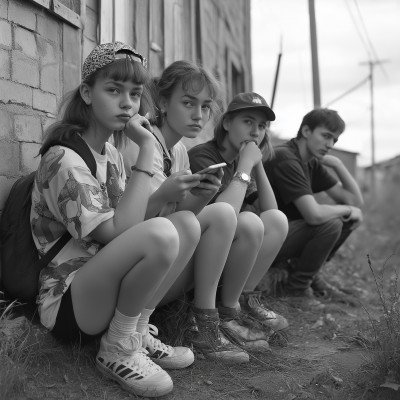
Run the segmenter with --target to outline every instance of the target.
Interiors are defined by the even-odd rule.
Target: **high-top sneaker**
[[[207,358],[221,361],[229,363],[244,363],[249,361],[249,357],[248,353],[227,339],[227,338],[220,329],[220,322],[217,309],[202,309],[194,307],[193,308],[194,317],[197,329],[191,331],[189,339],[195,350],[199,351]]]
[[[194,354],[188,347],[173,347],[165,344],[153,336],[158,336],[158,329],[153,325],[149,324],[143,334],[143,339],[142,346],[148,351],[151,360],[163,368],[178,369],[184,368],[190,365],[194,362]]]
[[[170,393],[173,389],[173,383],[171,377],[162,369],[147,357],[147,351],[142,348],[142,335],[136,332],[130,337],[119,341],[115,344],[107,342],[107,333],[102,336],[99,352],[96,357],[96,367],[102,374],[119,383],[124,389],[133,394],[148,397],[156,397]]]
[[[242,310],[248,313],[264,325],[274,330],[274,331],[278,331],[287,328],[289,325],[286,319],[282,316],[267,308],[262,304],[261,299],[261,292],[255,291],[244,291],[240,297],[239,302]]]

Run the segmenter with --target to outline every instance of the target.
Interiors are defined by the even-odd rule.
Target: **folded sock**
[[[120,340],[124,339],[131,336],[136,330],[138,322],[140,315],[133,317],[127,316],[121,313],[115,308],[115,314],[111,321],[109,328],[107,332],[107,340],[111,343],[116,343]]]
[[[143,309],[138,321],[136,329],[137,329],[137,332],[142,333],[144,333],[146,329],[151,315],[154,311],[154,309]]]

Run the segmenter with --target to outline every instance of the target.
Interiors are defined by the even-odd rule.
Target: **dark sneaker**
[[[324,280],[320,274],[317,274],[314,278],[311,284],[311,288],[317,297],[328,297],[335,301],[336,301],[352,305],[353,306],[357,306],[359,303],[357,299],[353,296],[346,293],[340,289]]]
[[[148,352],[152,361],[160,366],[160,367],[168,369],[178,369],[185,368],[194,362],[194,354],[188,347],[173,347],[165,344],[153,336],[158,336],[158,330],[154,325],[148,324],[142,340],[143,340],[142,345]]]
[[[339,289],[324,280],[320,274],[316,274],[310,286],[316,296],[320,296],[323,297],[333,293],[333,292],[337,292],[340,290]]]
[[[274,330],[274,331],[278,331],[287,328],[289,325],[286,319],[282,316],[267,308],[261,301],[261,292],[253,291],[247,291],[242,293],[239,300],[240,305],[242,310],[248,313],[257,320],[264,325]]]
[[[221,323],[220,327],[222,331],[231,341],[247,348],[259,350],[265,350],[269,349],[268,341],[271,335],[273,335],[274,331],[268,327],[266,327],[261,324],[255,319],[243,313],[239,309],[224,307],[220,305],[218,308]]]
[[[133,394],[148,397],[157,397],[170,393],[173,389],[173,383],[171,377],[162,369],[146,356],[147,351],[142,348],[142,334],[136,333],[130,337],[113,344],[107,341],[107,333],[102,336],[99,352],[96,357],[96,367],[102,374],[109,378],[118,382],[124,389]]]
[[[196,325],[189,335],[189,340],[195,349],[204,355],[205,358],[216,360],[229,363],[245,363],[249,362],[249,357],[248,353],[230,341],[220,329],[220,322],[217,309],[201,309],[193,307],[194,318]]]
[[[311,300],[315,300],[315,297],[312,289],[311,288],[303,289],[293,289],[286,287],[283,288],[283,292],[282,294],[287,297],[295,297],[311,299]]]

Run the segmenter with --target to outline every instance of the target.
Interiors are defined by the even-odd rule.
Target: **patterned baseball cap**
[[[235,96],[228,106],[226,113],[228,113],[244,109],[258,109],[266,114],[268,121],[274,121],[276,117],[273,111],[269,106],[263,97],[253,92],[248,92],[244,93],[241,93]]]
[[[130,57],[134,61],[138,61],[145,67],[147,66],[147,62],[145,57],[144,57],[133,48],[132,47],[121,42],[117,42],[101,44],[95,47],[88,56],[85,60],[83,65],[82,72],[82,81],[84,81],[97,70],[113,62],[118,59],[117,54],[125,54]]]

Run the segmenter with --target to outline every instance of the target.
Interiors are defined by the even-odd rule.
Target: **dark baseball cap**
[[[252,92],[248,92],[244,93],[240,93],[234,97],[232,101],[229,104],[226,113],[228,113],[245,109],[257,109],[265,113],[269,121],[274,121],[276,117],[274,113],[267,103],[264,98],[256,93]]]

